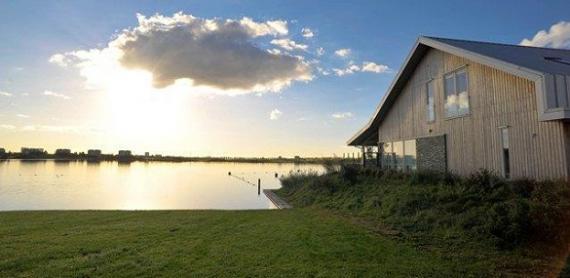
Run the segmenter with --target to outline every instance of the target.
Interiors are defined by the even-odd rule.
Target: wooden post
[[[366,148],[363,144],[362,149],[362,166],[365,167],[366,167]]]
[[[382,147],[381,143],[378,143],[377,147],[376,158],[376,166],[377,168],[381,168],[381,145]]]
[[[261,183],[260,179],[258,179],[258,195],[260,195],[260,187]]]

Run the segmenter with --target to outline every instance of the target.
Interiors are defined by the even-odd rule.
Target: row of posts
[[[262,179],[258,178],[258,195],[260,195],[261,191],[261,180]],[[229,177],[230,176],[232,175],[231,172],[232,171],[228,172]],[[278,177],[278,173],[275,173],[275,177],[277,178]]]
[[[356,153],[356,155],[355,155],[354,151],[353,153],[343,153],[343,159],[359,159],[361,157],[361,153]]]

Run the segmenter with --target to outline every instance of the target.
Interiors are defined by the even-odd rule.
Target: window
[[[508,129],[509,128],[505,127],[501,129],[502,150],[503,170],[503,176],[506,178],[510,178],[510,165],[509,146],[509,142]]]
[[[404,141],[404,169],[407,171],[415,171],[417,167],[416,158],[417,157],[416,152],[416,140],[406,140],[408,141]]]
[[[394,158],[393,160],[392,144],[389,142],[387,142],[382,144],[382,154],[381,163],[382,167],[388,169],[393,168],[393,164]]]
[[[395,159],[395,166],[394,168],[398,170],[403,170],[404,168],[404,149],[403,142],[401,141],[397,141],[392,143],[393,147],[393,151]]]
[[[380,161],[381,168],[386,169],[392,169],[402,171],[415,171],[417,168],[417,161],[416,140],[407,140],[405,141],[401,141],[389,142],[381,143],[381,150],[382,150],[380,158],[381,162]]]
[[[469,111],[468,78],[466,69],[462,69],[446,75],[445,74],[444,80],[445,98],[446,96],[445,105],[445,113],[446,117],[455,117],[467,115]]]
[[[435,108],[434,87],[434,82],[430,80],[427,84],[426,89],[427,109],[427,113],[426,117],[428,122],[432,122],[435,121]]]

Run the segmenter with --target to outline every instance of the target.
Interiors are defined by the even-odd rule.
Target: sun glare
[[[111,80],[106,90],[110,111],[108,116],[109,124],[115,137],[123,141],[129,141],[137,140],[148,143],[159,140],[166,136],[175,136],[177,131],[183,123],[183,118],[180,104],[183,97],[183,93],[172,86],[164,89],[156,89],[152,87],[152,76],[149,72],[138,70],[131,70],[123,69],[120,73]]]

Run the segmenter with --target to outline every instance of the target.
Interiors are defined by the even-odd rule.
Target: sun
[[[157,89],[152,86],[152,74],[146,71],[123,69],[115,72],[115,76],[108,84],[106,91],[108,107],[108,124],[114,136],[125,141],[137,141],[150,142],[159,140],[166,136],[175,136],[184,126],[183,115],[181,115],[181,104],[185,94],[176,88]]]

